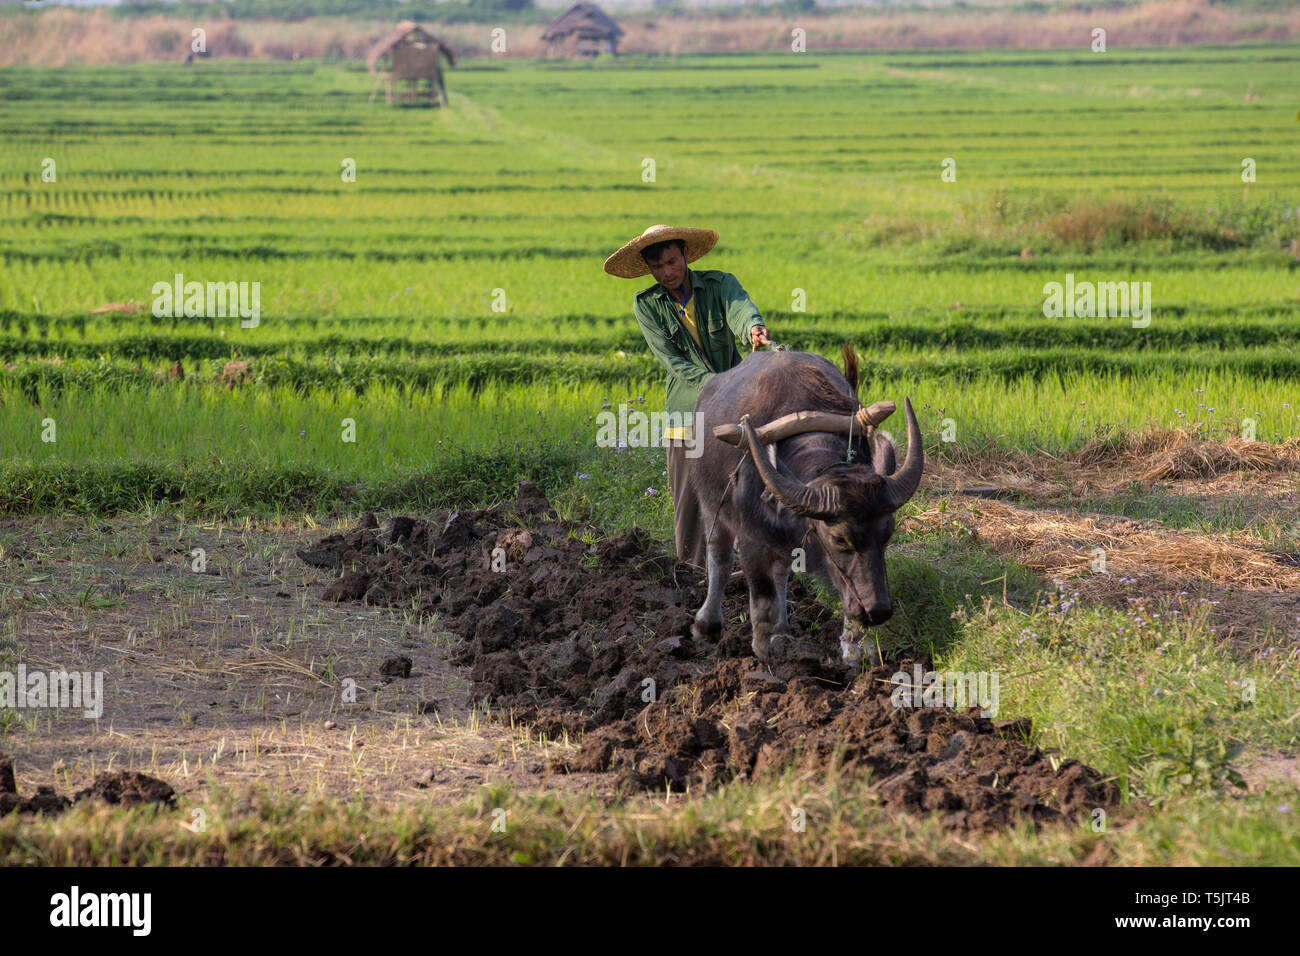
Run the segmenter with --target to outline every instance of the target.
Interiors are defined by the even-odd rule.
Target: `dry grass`
[[[1211,600],[1215,624],[1245,654],[1277,639],[1300,640],[1300,556],[1278,552],[1276,542],[1293,542],[1300,513],[1300,438],[1292,438],[1275,445],[1232,437],[1210,441],[1182,428],[1138,433],[1124,432],[1091,442],[1074,454],[1059,458],[1043,452],[954,453],[945,460],[927,462],[927,486],[933,493],[962,495],[968,489],[985,498],[1011,493],[1040,507],[1028,510],[996,500],[934,506],[917,517],[926,526],[967,526],[985,548],[1068,583],[1082,598],[1126,609],[1136,599],[1167,612]],[[1093,498],[1095,509],[1106,510],[1108,498],[1119,511],[1157,496],[1174,505],[1195,506],[1198,521],[1233,528],[1216,534],[1182,530],[1151,520],[1137,520],[1117,514],[1079,513],[1078,498]],[[1105,573],[1094,571],[1096,548],[1104,553]]]
[[[1092,576],[1094,549],[1104,550],[1106,574],[1125,575],[1157,572],[1235,588],[1297,590],[1294,600],[1300,600],[1300,569],[1265,552],[1262,543],[1246,535],[1200,534],[1166,529],[1157,522],[1136,520],[1112,515],[1074,515],[1062,512],[1023,509],[998,501],[987,501],[957,511],[932,508],[915,517],[917,521],[930,525],[955,518],[969,521],[977,537],[997,554],[1012,555],[1028,567],[1058,576]]]
[[[1201,488],[1214,479],[1250,475],[1290,495],[1300,468],[1300,437],[1273,444],[1245,440],[1234,436],[1212,442],[1183,429],[1159,429],[1146,432],[1121,433],[1109,438],[1095,440],[1064,459],[1041,452],[1006,452],[965,455],[956,448],[943,460],[927,460],[927,476],[941,490],[959,490],[976,485],[992,485],[1036,500],[1051,501],[1068,494],[1111,493],[1136,482],[1145,485],[1157,482],[1197,482]]]
[[[930,507],[913,519],[930,528],[965,528],[987,549],[1061,581],[1084,602],[1099,602],[1127,610],[1135,599],[1155,613],[1186,612],[1201,601],[1213,602],[1215,625],[1244,652],[1266,639],[1300,640],[1300,566],[1266,550],[1264,542],[1248,534],[1201,534],[1169,529],[1153,521],[1141,521],[1117,516],[1022,509],[997,500]]]
[[[87,787],[98,772],[134,769],[168,781],[189,806],[206,807],[217,789],[292,794],[311,800],[370,801],[387,806],[447,804],[471,795],[486,783],[504,783],[528,789],[611,791],[608,783],[585,774],[553,775],[547,771],[548,760],[571,751],[572,745],[542,739],[524,727],[478,717],[441,719],[434,714],[426,718],[348,721],[332,727],[319,721],[293,720],[256,726],[223,726],[198,728],[85,727],[81,732],[62,729],[57,736],[15,732],[3,746],[14,756],[20,793],[30,796],[39,786],[51,786],[65,794]]]
[[[1205,0],[1163,0],[1138,7],[1107,11],[1069,10],[1029,17],[996,9],[845,10],[818,15],[774,13],[732,18],[698,13],[682,16],[628,15],[616,16],[625,34],[619,49],[628,53],[688,54],[790,50],[792,28],[806,29],[808,49],[1024,48],[1088,48],[1092,28],[1100,24],[1127,46],[1292,40],[1300,36],[1300,10],[1250,11],[1218,7]],[[163,16],[119,20],[105,11],[56,8],[35,16],[0,17],[0,66],[126,63],[183,59],[194,23],[187,19]],[[218,56],[278,59],[333,57],[363,61],[368,46],[391,26],[386,22],[366,22],[335,18],[314,18],[299,22],[223,21],[207,25],[209,49]],[[488,31],[478,24],[445,24],[438,31],[462,56],[489,56]],[[510,26],[510,56],[541,56],[543,24]]]
[[[1073,208],[1048,217],[1041,223],[1040,232],[1068,244],[1089,248],[1105,243],[1131,243],[1171,237],[1192,237],[1221,246],[1233,244],[1234,236],[1226,231],[1216,231],[1189,213],[1175,209],[1171,204],[1153,205],[1149,201],[1113,197],[1079,204]]]

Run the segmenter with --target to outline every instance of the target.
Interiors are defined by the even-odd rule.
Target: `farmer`
[[[703,570],[706,566],[705,539],[706,532],[689,476],[687,450],[704,437],[694,433],[693,413],[698,392],[713,375],[731,369],[742,361],[735,337],[748,339],[753,349],[770,343],[761,315],[734,275],[718,270],[691,271],[686,265],[704,256],[716,243],[719,235],[712,230],[654,225],[611,255],[604,263],[606,273],[628,279],[652,274],[657,283],[634,296],[634,315],[651,351],[667,371],[667,407],[670,423],[682,422],[665,429],[669,483],[673,501],[676,551],[679,559]]]

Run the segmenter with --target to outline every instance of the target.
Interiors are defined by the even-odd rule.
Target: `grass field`
[[[98,661],[98,638],[136,632],[165,659],[164,637],[232,626],[249,610],[187,592],[181,604],[213,614],[183,621],[142,582],[100,607],[83,596],[156,552],[160,522],[185,548],[222,530],[270,535],[249,560],[261,575],[282,575],[288,539],[374,509],[407,512],[502,501],[522,478],[538,481],[564,513],[672,536],[662,450],[597,448],[595,415],[607,407],[662,408],[664,384],[630,313],[633,294],[651,282],[604,275],[602,259],[653,222],[710,226],[722,239],[700,266],[736,273],[779,343],[835,357],[847,337],[864,357],[864,399],[912,399],[921,418],[929,476],[889,557],[899,615],[881,633],[888,650],[927,652],[948,667],[1016,671],[1003,707],[1034,718],[1040,740],[1117,775],[1134,816],[1103,862],[1300,862],[1294,818],[1300,604],[1285,556],[1300,553],[1294,448],[1300,422],[1300,134],[1292,88],[1300,47],[1265,45],[1151,50],[798,54],[622,60],[614,63],[467,62],[448,77],[451,108],[440,112],[366,104],[372,81],[362,70],[333,63],[232,63],[0,70],[0,599],[4,661],[58,653],[51,634],[86,634],[76,653]],[[829,861],[848,828],[859,836],[842,862],[1096,862],[1097,836],[1016,834],[968,845],[876,817],[833,781],[782,783],[819,787],[835,826],[801,845],[723,827],[725,851],[699,836],[705,820],[775,812],[786,792],[743,788],[655,811],[663,853],[634,851],[632,860]],[[530,785],[507,799],[537,822],[535,845],[441,854],[443,828],[476,832],[498,793],[434,809],[387,806],[384,826],[416,837],[384,862],[627,862],[625,806],[569,858],[559,837],[589,796],[536,794]],[[1147,541],[1112,527],[1114,567],[1141,584],[1089,583],[1077,613],[1063,615],[1050,575],[1077,576],[1081,561],[1043,546],[1042,516],[1080,527],[1087,512],[1151,521]],[[221,845],[187,843],[127,819],[123,860],[305,861],[281,826],[251,850],[223,823]],[[1150,283],[1150,319],[1047,317],[1045,285],[1082,281]],[[259,318],[152,315],[155,282],[258,282]],[[42,823],[0,822],[0,860],[95,861],[77,816]],[[346,774],[304,788],[323,804],[318,861],[356,855],[349,799],[385,798]],[[0,746],[29,759],[32,783],[61,783],[53,760],[86,770],[63,730],[8,719]],[[110,751],[172,779],[222,733]],[[1198,470],[1179,458],[1157,481],[1144,476],[1178,431],[1240,457]],[[1124,623],[1181,590],[1196,611],[1168,624]],[[1008,487],[1015,505],[985,508],[951,493],[954,481]],[[350,718],[392,743],[396,710]],[[247,777],[197,781],[202,806]],[[82,520],[131,544],[104,553]],[[1244,801],[1228,795],[1243,772],[1253,791]],[[1246,679],[1259,695],[1249,708],[1236,703]]]

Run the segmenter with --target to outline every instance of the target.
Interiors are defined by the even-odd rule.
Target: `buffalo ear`
[[[871,436],[871,450],[873,470],[880,475],[890,475],[897,469],[897,448],[893,438],[887,431],[876,429]]]

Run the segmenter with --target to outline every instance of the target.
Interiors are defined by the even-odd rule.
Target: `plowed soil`
[[[97,800],[127,806],[154,804],[171,808],[175,805],[175,793],[172,787],[163,781],[136,771],[117,771],[100,773],[95,776],[90,787],[79,791],[72,797],[60,795],[51,786],[40,786],[32,797],[22,798],[19,792],[12,758],[0,753],[0,816],[12,812],[54,815],[86,800]]]
[[[897,708],[891,700],[891,675],[914,662],[850,673],[838,661],[839,622],[797,577],[790,582],[789,613],[792,630],[826,649],[821,663],[773,661],[768,668],[750,654],[745,582],[733,577],[724,600],[724,630],[718,642],[695,641],[689,627],[706,589],[680,563],[636,530],[605,540],[598,529],[559,519],[538,489],[525,481],[516,500],[500,508],[443,512],[428,518],[394,516],[383,530],[371,513],[351,532],[331,535],[297,554],[309,564],[339,572],[324,588],[325,600],[393,604],[439,613],[441,625],[462,638],[456,661],[471,667],[474,694],[551,734],[582,732],[581,748],[558,771],[611,772],[627,790],[691,790],[738,779],[756,780],[792,766],[817,771],[838,768],[872,790],[886,808],[942,813],[945,825],[963,829],[999,828],[1023,817],[1036,823],[1063,821],[1118,802],[1117,788],[1091,767],[1026,746],[1028,721],[984,719],[976,709]]]

